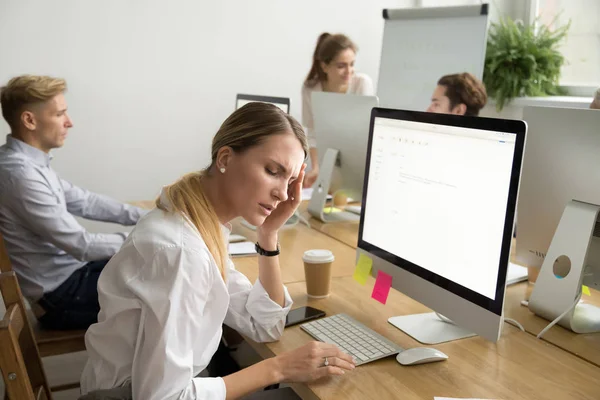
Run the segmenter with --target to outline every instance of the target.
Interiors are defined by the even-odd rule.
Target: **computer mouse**
[[[396,358],[399,363],[406,366],[411,365],[415,365],[446,360],[448,359],[448,356],[442,352],[436,349],[432,348],[420,347],[415,348],[407,349],[399,353]]]

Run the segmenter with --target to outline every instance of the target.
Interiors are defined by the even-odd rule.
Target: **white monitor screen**
[[[516,134],[376,117],[374,123],[362,239],[392,254],[491,299],[495,299],[515,146]]]
[[[257,101],[256,100],[238,99],[237,98],[236,105],[236,109],[238,109],[247,104],[253,102]],[[278,107],[282,110],[287,113],[289,113],[289,108],[288,104],[277,103],[273,102],[267,102],[274,105]]]

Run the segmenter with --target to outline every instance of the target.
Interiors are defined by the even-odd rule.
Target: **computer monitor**
[[[596,220],[589,223],[590,229],[575,242],[578,232],[584,229],[585,219],[571,226],[566,234],[569,239],[568,245],[564,246],[563,235],[556,231],[567,205],[572,200],[600,207],[600,111],[584,109],[570,109],[543,107],[525,107],[523,116],[529,127],[529,131],[525,153],[518,205],[516,240],[516,259],[518,263],[531,267],[542,267],[552,244],[558,246],[557,251],[569,258],[570,262],[562,264],[563,257],[551,257],[546,264],[553,269],[541,272],[530,299],[529,309],[550,321],[571,309],[559,322],[560,325],[576,332],[594,332],[600,330],[600,308],[584,304],[573,304],[583,285],[600,290],[600,223]],[[578,257],[578,253],[587,251],[587,258]],[[557,243],[552,241],[557,233]]]
[[[238,109],[244,105],[253,102],[262,102],[274,104],[285,112],[289,114],[290,110],[290,99],[281,97],[264,96],[243,94],[237,94],[236,99],[236,109]]]
[[[358,200],[362,197],[366,155],[371,110],[378,105],[378,98],[374,96],[363,96],[321,92],[313,92],[312,97],[314,128],[317,140],[317,147],[320,160],[319,176],[313,185],[314,190],[308,208],[311,215],[325,222],[354,220],[358,221],[360,212],[327,212],[323,212],[328,192],[340,192],[351,198]]]
[[[571,200],[577,200],[593,204],[600,205],[600,112],[596,110],[541,107],[524,107],[523,116],[529,128],[518,203],[516,254],[517,263],[532,267],[541,267],[559,221],[567,203]],[[592,239],[591,256],[588,260],[596,274],[600,273],[600,228]],[[600,275],[595,280],[587,279],[591,285],[600,285]]]
[[[499,338],[503,321],[503,303],[526,126],[522,121],[470,117],[376,108],[372,111],[367,157],[357,256],[363,253],[373,260],[373,273],[376,277],[380,271],[392,276],[392,287],[452,320],[454,324],[446,323],[434,313],[393,317],[388,321],[423,343],[438,343],[476,334],[495,342]]]

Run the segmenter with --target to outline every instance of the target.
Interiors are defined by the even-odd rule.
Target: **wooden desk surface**
[[[432,399],[437,396],[496,399],[501,400],[534,399],[599,399],[600,368],[506,324],[499,343],[494,344],[477,337],[442,344],[434,346],[449,356],[448,361],[409,367],[400,366],[393,356],[367,364],[341,377],[330,378],[306,385],[300,384],[293,385],[294,389],[305,399],[404,399]],[[405,348],[422,346],[386,321],[390,316],[431,311],[425,307],[396,291],[392,290],[385,306],[370,298],[374,281],[371,277],[365,286],[361,286],[350,277],[334,278],[332,285],[332,294],[328,299],[309,300],[305,294],[305,284],[301,282],[287,286],[295,302],[294,307],[309,305],[326,311],[328,315],[344,312]],[[297,348],[313,339],[298,327],[287,328],[280,342],[266,344],[250,343],[264,358]]]
[[[347,222],[325,223],[311,216],[307,211],[308,201],[304,201],[300,207],[300,211],[302,216],[307,219],[312,228],[319,231],[344,243],[356,249],[357,244],[359,225],[359,221],[353,222]]]
[[[560,326],[556,325],[545,333],[542,339],[556,346],[580,357],[600,367],[600,333],[586,334],[577,334]],[[526,307],[521,305],[522,300],[528,300],[530,296],[534,286],[526,282],[508,286],[506,293],[504,311],[506,317],[514,319],[521,323],[527,332],[537,336],[550,322],[537,316]],[[592,296],[583,296],[582,301],[600,306],[600,292],[591,289]],[[600,399],[600,389],[598,396]]]
[[[327,249],[332,251],[335,257],[332,267],[332,277],[352,276],[354,271],[356,250],[337,240],[299,223],[292,227],[283,228],[279,232],[279,237],[281,252],[279,256],[283,282],[286,284],[305,281],[304,268],[302,257],[305,251],[311,249]],[[258,276],[258,257],[254,256],[233,258],[234,266],[253,282]],[[256,232],[242,225],[237,221],[233,221],[233,232],[245,236],[251,241],[256,241]]]
[[[325,224],[309,216],[306,211],[307,201],[301,207],[302,216],[308,217],[312,230],[301,224],[291,227],[285,228],[280,231],[280,241],[282,252],[280,259],[283,280],[285,284],[304,281],[304,274],[302,256],[304,251],[313,248],[323,248],[330,249],[336,257],[333,266],[332,277],[341,277],[352,276],[354,270],[355,256],[359,226],[357,222],[346,222]],[[576,334],[559,326],[555,326],[543,336],[543,340],[582,358],[600,367],[600,333],[590,334]],[[505,302],[505,316],[519,321],[527,331],[533,335],[537,335],[550,322],[531,313],[528,308],[521,305],[521,301],[530,297],[533,286],[526,282],[509,286],[506,293]],[[246,275],[253,282],[258,276],[257,256],[234,258],[235,267]],[[234,221],[233,231],[243,235],[252,241],[256,241],[256,233]],[[583,300],[600,306],[600,292],[592,291],[592,297],[584,296]],[[137,205],[147,208],[153,208],[153,201],[136,202]]]
[[[542,339],[562,349],[578,356],[600,367],[600,333],[588,334],[577,334],[560,326],[556,325],[543,335]],[[505,298],[505,316],[516,320],[522,324],[526,331],[536,336],[551,322],[541,318],[530,312],[528,308],[521,305],[521,301],[529,297],[534,286],[524,282],[519,284],[508,286]],[[325,224],[311,217],[310,223],[314,228],[352,247],[357,248],[358,228],[358,223],[333,223]],[[582,300],[600,306],[600,292],[592,291],[592,297],[584,296]],[[515,249],[514,239],[511,251]]]
[[[359,227],[359,222],[347,222],[325,223],[317,219],[311,217],[308,220],[312,228],[333,238],[351,247],[356,248],[357,244]],[[303,214],[303,216],[308,217],[308,213]]]

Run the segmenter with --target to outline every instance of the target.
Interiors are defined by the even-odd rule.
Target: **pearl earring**
[[[225,173],[226,169],[223,167],[221,167],[220,170],[221,173]]]

